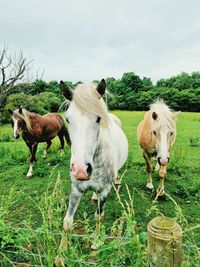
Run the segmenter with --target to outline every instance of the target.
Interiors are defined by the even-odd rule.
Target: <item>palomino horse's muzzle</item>
[[[89,163],[88,163],[84,166],[82,166],[78,164],[72,163],[70,166],[70,170],[73,176],[78,180],[89,180],[92,173],[92,165]]]
[[[166,164],[169,163],[169,159],[171,158],[167,157],[167,159],[161,159],[161,157],[158,157],[158,161],[159,165],[164,166],[168,165]]]

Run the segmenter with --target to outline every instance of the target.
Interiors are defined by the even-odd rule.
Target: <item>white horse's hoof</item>
[[[93,205],[97,205],[98,203],[98,196],[94,191],[91,199],[91,202]]]
[[[146,187],[148,188],[146,189],[152,190],[154,187],[152,183],[147,183]]]
[[[73,227],[73,220],[70,218],[68,218],[67,215],[64,219],[63,224],[63,228],[65,232],[66,233],[72,232],[71,231]]]
[[[64,258],[60,256],[56,256],[54,263],[56,267],[65,267],[64,262]]]

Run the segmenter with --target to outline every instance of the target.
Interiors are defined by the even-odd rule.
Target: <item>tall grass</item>
[[[63,190],[64,185],[61,181],[59,172],[57,178],[52,178],[51,182],[39,201],[29,197],[32,204],[36,206],[42,218],[42,223],[40,227],[34,228],[31,218],[26,220],[13,223],[9,219],[9,213],[16,201],[16,195],[14,187],[10,192],[10,194],[6,197],[1,196],[0,207],[1,216],[0,219],[0,249],[1,247],[0,258],[1,266],[5,267],[14,266],[18,263],[30,264],[26,266],[40,266],[49,267],[53,266],[54,261],[61,237],[65,235],[62,230],[62,221],[66,207],[65,194]],[[124,185],[128,196],[128,200],[123,201],[120,195],[120,193],[116,192],[116,205],[121,205],[121,215],[113,223],[110,229],[106,229],[104,222],[101,231],[101,235],[99,241],[100,247],[94,252],[89,248],[94,240],[94,221],[92,226],[86,213],[83,220],[75,222],[74,233],[70,235],[68,248],[64,253],[65,262],[67,266],[130,266],[141,267],[147,265],[147,258],[146,247],[147,235],[145,231],[139,231],[137,225],[134,208],[134,194],[135,188],[132,192],[127,185]],[[200,257],[199,248],[192,238],[192,235],[196,235],[200,226],[190,227],[180,207],[170,195],[167,195],[169,201],[173,202],[177,222],[183,227],[184,247],[184,257],[183,266],[187,267],[198,266]],[[160,202],[154,201],[148,211],[148,217],[157,210],[157,215],[161,215],[158,207]],[[24,192],[18,192],[19,195]]]

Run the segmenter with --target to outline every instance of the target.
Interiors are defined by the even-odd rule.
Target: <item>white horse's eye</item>
[[[156,131],[153,131],[153,133],[156,137]]]
[[[96,122],[99,123],[101,119],[102,118],[98,116]]]
[[[69,121],[66,117],[66,120],[69,124]]]
[[[171,132],[170,135],[172,136],[174,132]]]

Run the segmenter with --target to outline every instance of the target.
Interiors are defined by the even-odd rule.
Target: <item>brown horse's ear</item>
[[[66,96],[64,97],[70,101],[72,100],[73,96],[73,94],[70,88],[61,80],[60,83],[60,87],[64,96]]]
[[[22,108],[20,106],[19,110],[19,113],[22,114]]]
[[[10,109],[8,109],[9,114],[12,115],[13,115],[13,111]]]
[[[101,97],[102,96],[103,96],[105,92],[106,87],[106,83],[104,79],[100,80],[102,81],[97,85],[97,90]]]
[[[152,117],[155,121],[156,120],[158,116],[156,112],[154,112],[152,113]]]

